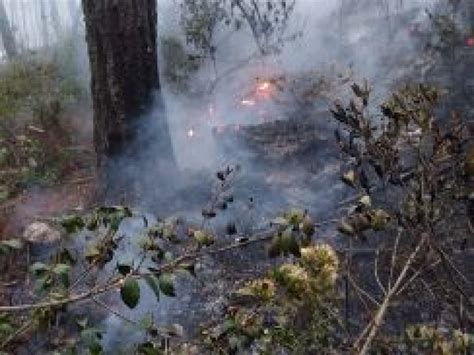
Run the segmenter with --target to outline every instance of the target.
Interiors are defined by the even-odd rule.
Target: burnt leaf
[[[131,273],[132,269],[132,266],[127,264],[117,264],[117,270],[122,276],[126,276]]]
[[[342,220],[341,220],[337,227],[338,231],[344,234],[352,236],[356,233],[352,225],[345,219],[344,219]]]
[[[221,171],[218,171],[216,174],[217,178],[222,181],[225,181],[226,177],[226,176],[225,172]]]
[[[182,267],[185,271],[189,272],[193,277],[196,277],[196,265],[194,263],[190,263],[188,264],[183,264]]]
[[[294,233],[293,233],[291,229],[287,229],[282,233],[281,238],[281,248],[284,254],[292,254],[295,256],[300,257],[301,255],[300,248],[298,242]]]
[[[306,215],[303,220],[300,227],[301,231],[308,237],[312,237],[315,232],[315,226],[313,220],[307,215]]]
[[[237,229],[235,223],[228,223],[226,227],[226,233],[229,235],[233,235],[237,234]]]
[[[281,234],[276,234],[272,240],[268,253],[270,258],[275,258],[281,255],[282,253],[282,239]]]
[[[227,203],[228,202],[223,201],[219,201],[221,202],[217,203],[216,207],[222,210],[226,210],[228,206]]]
[[[356,174],[354,170],[349,170],[351,171],[346,172],[341,178],[344,183],[351,187],[356,187]]]
[[[194,231],[193,235],[195,240],[196,240],[199,245],[202,246],[206,247],[212,245],[214,242],[214,238],[209,232],[198,230],[199,231]]]
[[[215,218],[217,214],[213,209],[203,209],[202,211],[202,215],[203,217],[208,219]]]

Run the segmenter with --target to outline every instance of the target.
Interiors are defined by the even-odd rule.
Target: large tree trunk
[[[137,162],[143,154],[158,157],[168,162],[172,162],[172,150],[168,127],[164,114],[158,114],[152,120],[148,120],[152,108],[156,108],[157,101],[161,102],[157,57],[157,17],[156,0],[83,0],[87,39],[91,71],[91,87],[94,109],[94,140],[100,168],[109,167],[108,162],[127,156],[130,164]],[[153,149],[155,154],[151,155],[146,151]],[[150,165],[156,166],[156,162],[150,161]]]
[[[18,50],[17,50],[15,38],[12,30],[10,24],[3,0],[0,0],[0,32],[3,44],[7,57],[11,59],[15,58],[18,54]]]

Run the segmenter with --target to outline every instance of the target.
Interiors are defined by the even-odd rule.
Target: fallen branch
[[[11,313],[46,308],[53,308],[63,306],[69,304],[77,303],[88,300],[96,296],[118,289],[122,286],[124,279],[123,275],[113,279],[104,285],[95,287],[82,293],[59,300],[49,301],[31,304],[27,304],[12,306],[0,306],[0,312]],[[261,234],[245,241],[234,243],[230,245],[212,250],[207,250],[189,253],[185,254],[182,256],[169,263],[162,265],[152,272],[144,273],[138,273],[131,276],[138,279],[161,272],[170,271],[177,268],[186,261],[197,260],[201,257],[218,254],[268,240],[274,237],[274,230],[263,232]]]
[[[393,287],[388,290],[384,299],[381,305],[377,311],[373,319],[369,325],[364,331],[364,333],[368,333],[367,337],[361,349],[358,353],[360,355],[365,355],[367,354],[374,339],[381,326],[386,313],[393,298],[396,294],[398,289],[401,287],[404,280],[408,271],[418,255],[419,252],[425,243],[427,239],[427,234],[423,234],[414,251],[410,255],[406,262],[397,279]],[[354,349],[357,350],[357,345]]]

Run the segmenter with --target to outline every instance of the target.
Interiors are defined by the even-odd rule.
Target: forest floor
[[[95,172],[94,153],[90,136],[86,130],[90,129],[82,123],[90,120],[89,112],[75,112],[71,110],[65,119],[72,124],[76,136],[73,142],[65,142],[63,138],[53,134],[40,137],[39,141],[42,146],[58,146],[59,152],[70,151],[71,153],[61,168],[60,175],[53,180],[42,184],[30,184],[15,193],[12,197],[5,200],[0,204],[0,239],[6,239],[10,237],[19,235],[25,226],[39,219],[43,219],[58,215],[70,210],[81,210],[90,206],[96,196],[97,186],[97,181]]]

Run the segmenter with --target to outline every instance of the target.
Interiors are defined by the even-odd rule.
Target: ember
[[[259,83],[256,89],[256,94],[266,99],[270,97],[272,93],[272,86],[270,82],[266,81]]]
[[[249,99],[244,99],[240,101],[243,106],[254,106],[256,104],[255,100]]]
[[[208,108],[208,112],[210,117],[214,116],[215,110],[214,105],[210,104],[209,104]]]
[[[257,90],[261,92],[265,92],[269,90],[271,88],[271,84],[268,82],[264,82],[262,83],[258,86]]]

